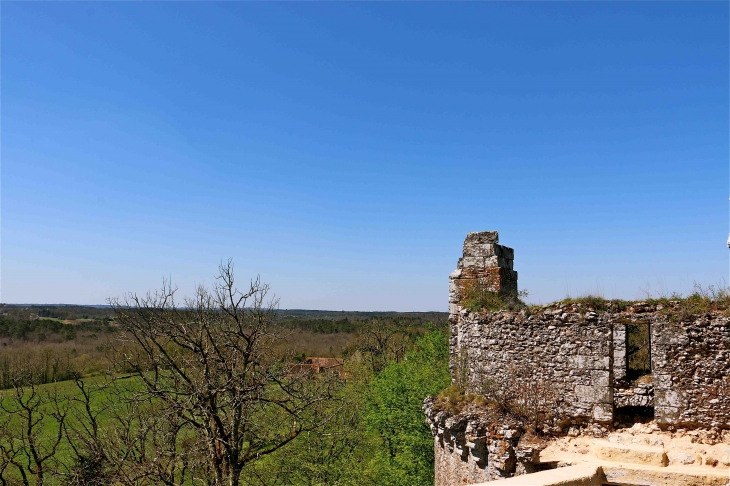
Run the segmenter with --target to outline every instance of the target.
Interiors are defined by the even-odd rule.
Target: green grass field
[[[0,425],[5,433],[0,435],[0,448],[13,445],[8,441],[13,440],[16,450],[20,444],[17,438],[23,436],[23,430],[27,430],[28,424],[23,417],[27,412],[21,404],[36,404],[35,416],[38,421],[33,430],[37,440],[37,446],[41,455],[49,453],[59,433],[59,423],[54,416],[60,410],[66,413],[66,428],[72,431],[80,430],[81,420],[85,420],[83,413],[83,394],[75,382],[72,380],[36,386],[34,391],[37,398],[33,398],[33,391],[27,386],[20,400],[15,389],[0,390],[0,402],[2,406],[0,413]],[[108,420],[110,416],[103,410],[109,410],[119,400],[120,394],[129,393],[143,389],[138,379],[123,376],[114,378],[104,375],[83,378],[83,383],[90,396],[90,404],[93,411],[99,411],[99,423],[102,428],[109,426]],[[64,438],[59,442],[53,461],[63,464],[73,463],[73,451],[64,433]],[[11,466],[3,473],[3,478],[11,484],[22,484],[22,478],[17,468]],[[47,477],[43,483],[47,485],[63,484],[62,478]],[[31,476],[30,484],[36,484]]]

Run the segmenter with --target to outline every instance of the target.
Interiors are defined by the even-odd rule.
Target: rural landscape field
[[[164,288],[160,300],[99,306],[3,306],[0,321],[0,418],[0,477],[3,484],[371,484],[381,484],[386,477],[395,484],[423,484],[433,474],[432,439],[421,410],[423,397],[445,388],[449,382],[445,313],[282,311],[266,300],[266,285],[255,282],[241,295],[233,285],[200,295],[196,305],[172,306]],[[223,301],[224,289],[233,300]]]

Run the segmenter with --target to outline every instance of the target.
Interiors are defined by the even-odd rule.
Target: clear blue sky
[[[0,301],[14,303],[104,303],[107,297],[156,287],[169,275],[186,294],[194,283],[211,283],[220,259],[234,257],[240,279],[259,274],[281,298],[281,307],[346,310],[447,310],[448,275],[455,267],[467,231],[499,230],[501,243],[514,248],[520,285],[536,303],[597,290],[607,297],[640,298],[643,289],[665,292],[690,290],[692,282],[715,283],[728,276],[728,2],[386,3],[2,2],[2,293]]]

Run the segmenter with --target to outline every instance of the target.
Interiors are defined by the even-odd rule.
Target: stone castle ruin
[[[517,310],[475,311],[464,305],[463,300],[469,288],[477,284],[500,295],[517,295],[517,273],[513,269],[514,250],[499,244],[497,232],[468,233],[456,270],[450,276],[449,310],[450,316],[450,366],[453,382],[462,382],[466,394],[484,394],[485,389],[519,393],[535,397],[536,407],[548,408],[551,419],[543,424],[543,432],[554,437],[574,435],[580,430],[593,429],[604,435],[623,424],[649,421],[661,430],[730,429],[730,316],[720,311],[688,315],[680,310],[678,302],[603,302],[603,308],[579,300]],[[520,446],[521,427],[513,423],[496,426],[475,413],[457,416],[436,408],[433,400],[427,400],[424,409],[435,437],[436,455],[436,485],[466,484],[506,477],[541,469],[534,448]]]

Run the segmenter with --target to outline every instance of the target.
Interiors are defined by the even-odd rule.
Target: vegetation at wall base
[[[434,408],[439,411],[444,411],[452,415],[457,415],[467,410],[474,408],[483,410],[496,409],[483,395],[477,394],[467,394],[459,385],[451,385],[440,392],[435,396]]]

